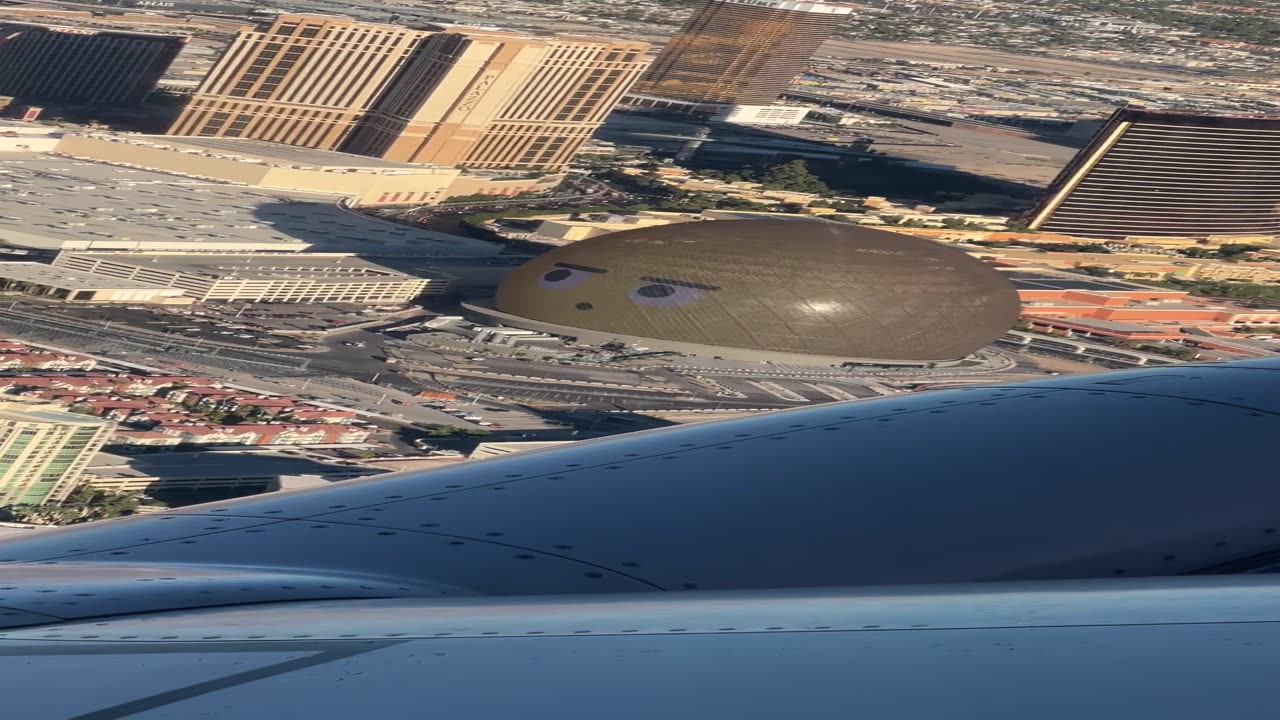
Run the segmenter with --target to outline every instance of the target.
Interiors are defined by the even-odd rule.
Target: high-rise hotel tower
[[[148,96],[187,42],[186,37],[32,24],[0,23],[0,95],[14,96],[21,102],[46,102],[60,104],[96,106],[138,106]]]
[[[347,138],[353,127],[385,89],[422,38],[430,34],[431,30],[355,21],[350,18],[318,15],[286,14],[240,31],[168,132],[174,135],[248,138],[333,151]]]
[[[848,19],[854,8],[850,5],[792,0],[706,0],[685,23],[632,90],[633,99],[672,100],[693,105],[768,105],[775,102],[797,75],[804,71],[811,57],[839,24]]]
[[[15,398],[0,402],[0,506],[18,504],[36,505],[64,500],[80,482],[83,470],[113,432],[114,422],[65,411],[63,406]]]
[[[1168,237],[1261,239],[1280,235],[1280,116],[1219,116],[1125,108],[1116,111],[1082,151],[1058,174],[1041,203],[1027,216],[1027,225],[1036,230],[1097,239]]]
[[[647,43],[572,36],[541,38],[509,33],[465,29],[438,33],[425,41],[342,150],[396,161],[492,169],[524,168],[555,171],[563,167],[602,122],[647,65]]]
[[[249,138],[325,150],[337,150],[396,161],[486,169],[558,170],[564,167],[647,66],[647,43],[573,36],[535,37],[508,32],[430,27],[414,28],[359,22],[347,18],[309,15],[285,15],[240,33],[169,131],[173,135]]]

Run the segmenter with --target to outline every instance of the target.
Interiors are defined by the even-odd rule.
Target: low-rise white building
[[[122,303],[137,304],[191,304],[193,299],[186,296],[183,290],[133,280],[98,276],[91,273],[34,262],[0,263],[0,290],[21,292],[25,294],[77,303],[100,304]]]
[[[713,115],[713,120],[730,124],[751,125],[797,125],[804,120],[811,108],[804,106],[782,105],[730,105]]]
[[[54,149],[65,133],[57,128],[34,123],[9,120],[0,120],[0,152],[48,152]]]
[[[54,266],[83,272],[96,277],[142,282],[160,287],[181,289],[185,296],[203,302],[232,301],[253,302],[324,303],[331,302],[386,305],[407,303],[421,296],[437,296],[448,292],[453,277],[438,272],[426,277],[414,277],[346,254],[332,253],[213,255],[183,253],[64,253],[54,259]]]
[[[535,441],[531,442],[491,442],[478,444],[468,457],[469,460],[475,460],[493,458],[524,452],[570,444],[575,441]]]

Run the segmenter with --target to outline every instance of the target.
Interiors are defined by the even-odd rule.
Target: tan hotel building
[[[442,32],[429,37],[342,149],[351,152],[396,161],[485,169],[523,168],[553,170],[564,167],[647,67],[647,43],[570,36],[535,38],[512,33],[465,30]]]
[[[113,432],[114,424],[106,420],[69,412],[59,405],[14,398],[0,403],[0,505],[36,505],[64,500],[80,482],[83,470]]]
[[[647,43],[578,37],[537,38],[497,31],[420,29],[355,21],[348,18],[293,14],[241,31],[171,128],[168,135],[246,138],[324,150],[338,150],[392,161],[488,169],[560,170],[590,136],[647,66]]]
[[[290,14],[241,30],[167,133],[171,135],[249,138],[316,149],[335,150],[345,140],[355,123],[372,105],[422,38],[431,34],[431,30],[362,22],[343,17]]]

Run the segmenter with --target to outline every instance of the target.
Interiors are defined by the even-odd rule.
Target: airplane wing
[[[1267,708],[1280,587],[1267,573],[1280,552],[1280,489],[1265,457],[1280,424],[1280,360],[1135,370],[837,404],[634,434],[421,473],[404,473],[35,533],[0,544],[0,681],[6,708],[21,718],[309,717],[549,717],[866,716],[878,718],[1238,715]]]
[[[1189,718],[1267,716],[1274,703],[1274,676],[1280,638],[1280,587],[1273,578],[1237,577],[1054,582],[889,592],[832,591],[648,594],[582,598],[341,600],[258,605],[121,618],[12,632],[0,644],[0,680],[8,716],[33,720],[244,718],[696,718],[862,717],[869,718]]]

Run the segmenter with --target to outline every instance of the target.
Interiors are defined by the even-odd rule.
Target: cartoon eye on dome
[[[675,306],[689,304],[701,298],[707,290],[713,290],[718,288],[674,281],[667,281],[656,278],[642,278],[646,283],[635,288],[629,292],[629,298],[634,302],[641,305],[658,306]]]
[[[568,289],[576,287],[589,278],[594,274],[603,273],[604,271],[578,266],[572,266],[558,262],[556,267],[546,272],[539,278],[538,283],[541,287],[549,289]]]

